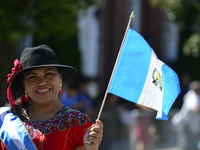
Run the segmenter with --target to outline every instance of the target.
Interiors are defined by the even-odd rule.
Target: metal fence
[[[155,112],[149,111],[134,110],[132,111],[127,111],[122,113],[109,111],[103,111],[101,119],[104,124],[104,137],[99,149],[102,150],[199,150],[198,147],[200,147],[200,135],[199,133],[200,117],[198,113],[188,117],[187,121],[183,121],[176,125],[174,123],[174,115],[177,114],[178,110],[171,110],[168,116],[168,121],[159,120],[155,119]]]

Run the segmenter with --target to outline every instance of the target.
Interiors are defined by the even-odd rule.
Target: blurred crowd
[[[97,107],[98,103],[97,101],[98,99],[98,87],[97,83],[94,79],[87,77],[79,75],[76,75],[76,76],[69,80],[69,81],[64,83],[62,92],[61,97],[62,102],[63,104],[68,106],[73,109],[76,109],[82,112],[88,114],[93,120],[97,116],[97,112],[99,108]]]
[[[174,103],[171,109],[175,109],[177,113],[171,118],[170,117],[168,122],[164,121],[160,121],[155,119],[156,113],[155,111],[128,101],[111,94],[108,94],[104,108],[102,114],[105,112],[112,112],[118,117],[118,121],[114,123],[116,124],[126,126],[125,130],[120,130],[116,129],[121,135],[129,137],[132,136],[134,140],[132,149],[137,150],[152,150],[153,148],[152,142],[157,143],[157,145],[162,144],[166,141],[169,140],[168,133],[165,133],[164,127],[172,125],[178,134],[180,139],[179,138],[180,145],[182,150],[190,150],[188,149],[196,150],[200,150],[200,127],[199,129],[200,119],[199,115],[200,111],[200,81],[195,80],[194,82],[188,74],[184,74],[180,76],[181,92]],[[63,104],[88,114],[92,119],[96,119],[98,115],[105,91],[102,92],[99,87],[98,82],[94,79],[88,77],[82,76],[76,76],[64,85],[61,97]],[[109,141],[110,145],[116,138],[115,134],[106,136],[108,131],[107,130],[107,126],[105,121],[105,131],[104,140],[101,145],[101,148],[104,149],[104,141]],[[114,143],[120,143],[120,140]],[[106,148],[108,145],[106,142]]]
[[[178,96],[177,103],[182,101],[182,105],[178,108],[178,112],[174,115],[172,119],[172,123],[176,130],[178,131],[179,135],[179,142],[181,146],[182,150],[190,150],[188,149],[196,150],[200,150],[200,130],[199,126],[200,122],[200,81],[198,80],[191,80],[190,76],[182,76],[182,92],[179,97]]]

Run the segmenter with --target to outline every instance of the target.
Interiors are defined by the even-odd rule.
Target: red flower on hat
[[[12,83],[11,82],[15,74],[22,69],[21,64],[17,58],[14,62],[14,66],[11,71],[12,71],[12,73],[7,75],[8,79],[7,77],[7,83]],[[11,89],[10,84],[9,85],[7,89],[7,97],[10,104],[13,108],[16,108],[17,107],[14,102],[14,97],[13,97]]]
[[[7,75],[8,79],[7,78],[7,83],[11,83],[12,80],[15,74],[22,69],[21,64],[17,58],[14,62],[14,67],[11,69],[12,73]]]

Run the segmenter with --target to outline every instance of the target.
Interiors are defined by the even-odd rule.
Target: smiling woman
[[[50,102],[55,101],[59,101],[58,98],[58,94],[61,89],[62,82],[62,78],[61,74],[58,73],[58,69],[55,67],[42,67],[44,68],[40,68],[32,70],[25,74],[24,79],[24,87],[25,93],[29,93],[27,94],[32,98],[33,104],[32,102],[32,106],[36,100],[36,103],[38,99],[38,101],[43,103],[43,100],[41,99],[47,99],[45,100]]]
[[[87,115],[82,113],[79,111],[70,109],[69,107],[62,104],[59,99],[59,94],[62,88],[62,80],[64,75],[68,77],[74,74],[76,71],[73,67],[59,64],[57,59],[52,49],[45,45],[41,45],[37,47],[26,48],[22,53],[20,60],[21,61],[15,60],[13,69],[11,74],[8,75],[8,83],[10,83],[7,90],[7,95],[10,106],[0,108],[0,125],[1,129],[0,136],[1,139],[0,144],[0,150],[12,149],[49,150],[97,150],[102,140],[103,128],[103,123],[98,119],[94,124]],[[19,98],[12,95],[13,93],[22,91],[23,95]]]

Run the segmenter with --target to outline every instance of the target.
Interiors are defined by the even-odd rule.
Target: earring
[[[25,102],[28,102],[30,98],[28,95],[27,91],[25,91],[25,95],[22,96],[21,100]]]
[[[60,86],[59,95],[62,95],[62,83],[60,83]]]

